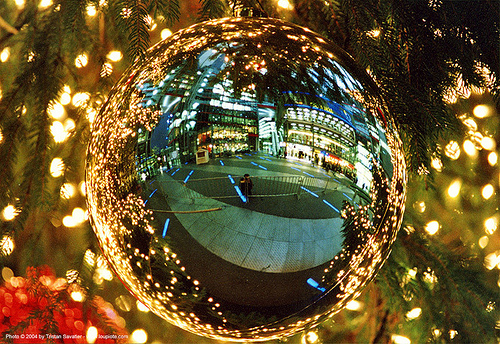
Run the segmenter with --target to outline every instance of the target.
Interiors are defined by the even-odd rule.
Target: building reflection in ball
[[[154,312],[179,327],[211,338],[242,341],[281,338],[314,326],[337,312],[371,280],[387,257],[400,225],[404,208],[406,179],[404,157],[394,125],[372,82],[343,51],[309,30],[275,19],[233,18],[206,22],[184,29],[150,49],[144,61],[134,64],[114,88],[94,124],[88,150],[86,177],[88,207],[94,229],[104,253],[116,273],[131,292]]]

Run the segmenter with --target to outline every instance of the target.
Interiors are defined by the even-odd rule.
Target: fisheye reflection
[[[334,312],[373,277],[387,255],[401,221],[404,202],[405,169],[400,144],[391,121],[367,77],[353,66],[348,57],[308,30],[271,19],[224,19],[185,29],[152,49],[146,63],[132,67],[115,88],[96,121],[87,161],[88,202],[95,231],[111,264],[131,291],[156,313],[183,328],[215,338],[256,339],[290,334]]]

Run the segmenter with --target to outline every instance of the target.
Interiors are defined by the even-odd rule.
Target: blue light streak
[[[252,161],[251,164],[255,166],[258,166],[258,164]]]
[[[155,193],[158,189],[155,189],[149,196],[150,199]]]
[[[314,288],[321,291],[321,292],[325,292],[326,290],[325,288],[321,287],[319,287],[319,283],[314,280],[315,279],[309,278],[307,281],[308,284]]]
[[[235,156],[236,158],[241,159],[243,158],[239,156]]]
[[[176,168],[178,169],[174,171],[171,175],[171,176],[176,175],[174,174],[180,170],[180,168]]]
[[[302,172],[305,174],[313,178],[315,178],[315,176],[309,173],[305,172]]]
[[[184,183],[187,183],[188,180],[192,174],[193,174],[194,170],[191,170],[190,172],[184,180]]]
[[[224,164],[222,160],[219,160],[220,163],[223,167],[224,165]]]
[[[167,220],[165,222],[162,236],[165,237],[169,226],[170,220],[168,217]]]
[[[342,193],[345,197],[352,201],[352,197],[351,197],[348,195],[344,193]]]
[[[232,176],[230,175],[228,175],[228,177],[232,184],[235,184],[235,182]]]
[[[324,173],[322,173],[323,175],[329,178],[333,178],[332,177]]]
[[[318,198],[319,198],[319,196],[313,192],[302,186],[301,185],[301,189],[302,189],[314,196]]]
[[[153,180],[148,184],[150,185],[157,180]]]
[[[340,211],[334,206],[326,200],[323,200],[323,202],[338,213],[340,213]]]
[[[260,165],[258,165],[258,167],[264,170],[266,170],[268,169]]]
[[[234,186],[234,187],[238,194],[241,200],[245,203],[247,202],[247,200],[245,196],[243,195],[241,191],[237,185]]]
[[[294,167],[291,167],[291,169],[301,172],[303,172],[299,169]]]

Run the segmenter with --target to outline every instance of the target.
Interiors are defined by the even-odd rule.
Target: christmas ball
[[[307,29],[275,19],[251,18],[227,18],[200,23],[180,31],[150,49],[144,59],[135,63],[114,87],[93,124],[88,150],[86,172],[87,203],[92,224],[104,254],[117,275],[135,297],[157,314],[173,324],[197,334],[220,340],[259,341],[285,337],[313,327],[342,309],[375,275],[387,257],[401,223],[405,199],[405,161],[394,123],[374,83],[343,50]]]

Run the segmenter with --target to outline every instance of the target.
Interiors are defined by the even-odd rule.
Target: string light
[[[68,199],[74,196],[76,192],[76,189],[74,185],[70,183],[65,183],[61,186],[60,190],[60,194],[61,198],[66,199]]]
[[[10,255],[13,251],[15,246],[14,241],[14,239],[10,236],[4,235],[0,241],[0,253],[5,256],[6,256]]]
[[[488,236],[483,236],[478,240],[478,244],[481,249],[483,249],[488,245],[489,241],[489,240]]]
[[[56,120],[62,119],[63,118],[65,114],[65,110],[63,105],[61,103],[57,102],[52,102],[48,107],[47,109],[48,115],[52,118]]]
[[[455,179],[450,185],[447,190],[448,194],[451,198],[455,198],[459,195],[462,183],[463,182],[459,179]]]
[[[10,49],[11,48],[7,47],[3,49],[0,54],[0,62],[4,63],[9,59],[10,55]]]
[[[498,223],[498,217],[496,216],[494,216],[489,218],[484,221],[485,231],[486,233],[490,235],[494,233],[497,229]]]
[[[85,67],[88,63],[88,58],[87,54],[79,54],[75,59],[75,65],[77,68],[81,68]]]
[[[52,5],[53,4],[52,0],[41,0],[39,4],[39,8],[44,9],[42,8],[46,8]]]
[[[492,166],[496,165],[498,161],[498,156],[496,152],[490,152],[488,155],[488,163]]]
[[[96,15],[97,14],[97,10],[95,6],[91,5],[88,5],[86,9],[86,12],[88,16],[92,17]]]
[[[475,145],[472,141],[468,140],[465,140],[463,144],[463,146],[464,150],[469,157],[473,158],[477,156],[477,150]]]
[[[425,231],[430,235],[435,235],[438,231],[440,227],[440,225],[438,221],[434,220],[429,222],[428,222],[425,227]]]
[[[56,178],[62,176],[64,173],[65,166],[64,162],[61,158],[57,157],[53,159],[50,166],[50,173],[52,177]]]
[[[121,60],[123,58],[123,54],[119,51],[116,50],[109,52],[107,56],[106,57],[113,62],[117,62]]]
[[[455,141],[451,141],[446,145],[445,150],[445,155],[449,157],[449,158],[453,160],[457,160],[459,158],[460,154],[460,148],[459,144]]]
[[[92,344],[96,342],[98,335],[98,331],[96,327],[92,326],[91,326],[87,329],[86,336],[87,343]]]
[[[485,137],[482,138],[481,142],[480,142],[482,147],[487,150],[494,150],[496,147],[496,142],[494,138],[485,136]]]
[[[489,106],[481,104],[482,105],[477,105],[473,110],[473,114],[478,118],[484,118],[490,116],[492,111],[491,110]]]
[[[163,40],[171,36],[172,35],[172,31],[167,28],[161,31],[161,39]]]
[[[77,92],[79,93],[75,93],[72,98],[72,102],[73,106],[77,107],[81,107],[85,106],[90,99],[90,93],[86,92]]]
[[[494,193],[494,189],[493,185],[489,184],[486,184],[482,189],[482,197],[487,200],[488,199],[492,197]]]
[[[14,206],[9,204],[3,209],[2,214],[2,218],[6,221],[10,221],[14,219],[18,214],[19,212]]]
[[[131,333],[131,342],[136,343],[146,343],[148,337],[146,331],[142,329],[137,329]]]
[[[391,342],[395,344],[411,344],[411,340],[407,337],[400,335],[395,334],[391,335]]]
[[[410,320],[416,319],[416,318],[420,317],[421,313],[422,313],[422,309],[418,307],[414,308],[413,309],[406,313],[406,317]]]

